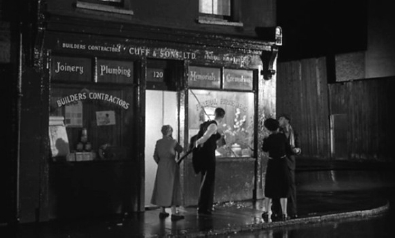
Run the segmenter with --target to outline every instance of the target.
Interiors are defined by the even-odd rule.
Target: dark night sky
[[[367,0],[284,0],[277,0],[277,24],[283,28],[283,44],[281,54],[279,58],[280,61],[301,58],[306,58],[324,56],[328,54],[334,54],[366,50],[367,44]]]

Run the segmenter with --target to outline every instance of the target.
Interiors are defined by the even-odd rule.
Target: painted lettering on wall
[[[215,50],[205,50],[197,48],[187,50],[183,49],[163,47],[159,48],[141,45],[119,44],[85,44],[80,42],[76,43],[68,42],[63,42],[60,38],[58,44],[61,49],[90,51],[112,53],[135,56],[165,59],[190,60],[203,60],[213,62],[217,62],[233,64],[243,67],[249,66],[253,63],[255,58],[259,57],[263,52],[259,50],[250,50],[247,52],[232,53],[222,52]],[[271,51],[271,46],[265,46],[263,50],[266,51]]]
[[[219,98],[221,99],[213,98],[215,99],[211,99],[200,102],[200,104],[196,104],[196,111],[199,111],[203,105],[203,107],[211,107],[230,106],[236,108],[238,108],[241,112],[246,113],[247,113],[248,109],[249,108],[242,103],[235,100],[228,99],[224,98]]]
[[[82,92],[80,93],[72,94],[65,97],[61,98],[56,101],[58,106],[59,107],[60,107],[80,101],[88,99],[95,100],[101,100],[109,102],[120,106],[124,108],[124,109],[128,109],[129,107],[129,103],[115,96],[104,93],[90,92]]]
[[[123,75],[121,76],[131,77],[131,72],[132,72],[130,68],[126,68],[119,66],[115,67],[111,67],[107,65],[100,65],[100,76],[109,75]]]
[[[63,63],[58,61],[56,63],[56,67],[54,71],[56,73],[64,72],[68,72],[82,74],[84,73],[84,66],[76,65],[71,65],[64,62]]]
[[[244,83],[252,83],[252,77],[242,75],[238,75],[226,74],[225,78],[226,82]]]
[[[189,74],[189,80],[192,81],[213,81],[218,80],[218,78],[212,71],[211,73],[199,74],[198,72],[194,71],[190,71]]]

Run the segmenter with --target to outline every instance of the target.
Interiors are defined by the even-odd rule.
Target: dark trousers
[[[211,212],[212,210],[214,197],[215,175],[215,158],[208,166],[201,171],[201,184],[199,193],[198,206],[198,211],[201,212]]]
[[[297,214],[297,208],[296,191],[295,174],[295,170],[290,169],[289,171],[290,173],[290,188],[289,186],[290,193],[288,199],[287,210],[288,216],[292,216]],[[272,199],[272,210],[273,214],[282,215],[282,213],[280,201],[279,199]]]

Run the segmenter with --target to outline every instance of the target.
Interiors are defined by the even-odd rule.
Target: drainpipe
[[[18,44],[17,63],[18,67],[17,80],[17,102],[16,129],[16,168],[15,181],[16,185],[15,190],[15,222],[19,224],[20,216],[20,153],[21,133],[20,129],[21,121],[21,116],[22,96],[23,98],[22,89],[22,78],[23,70],[22,72],[23,52],[23,42],[21,29],[22,27],[20,23],[19,27],[18,38],[19,43]]]

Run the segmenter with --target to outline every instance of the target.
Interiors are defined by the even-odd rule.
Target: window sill
[[[101,11],[105,12],[121,14],[128,15],[134,15],[134,12],[131,10],[124,9],[111,6],[85,2],[76,1],[76,7],[82,9],[90,10]]]
[[[243,23],[241,22],[230,22],[226,20],[223,20],[215,18],[204,17],[200,17],[197,19],[198,23],[203,24],[219,25],[226,26],[230,26],[243,27]]]

